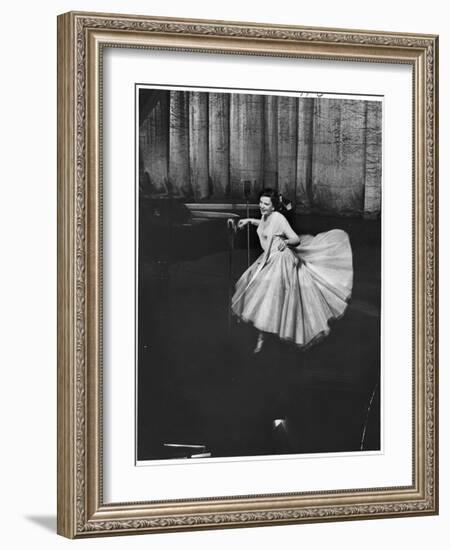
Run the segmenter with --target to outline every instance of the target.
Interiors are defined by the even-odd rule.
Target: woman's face
[[[271,198],[266,196],[261,196],[260,199],[259,205],[261,213],[264,217],[268,215],[274,211],[274,209]]]

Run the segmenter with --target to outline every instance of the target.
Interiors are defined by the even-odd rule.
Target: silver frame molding
[[[184,530],[438,514],[438,347],[437,343],[438,185],[437,163],[438,145],[438,36],[243,23],[71,12],[58,16],[58,533],[71,538]],[[107,46],[213,53],[397,63],[410,64],[413,69],[413,118],[414,124],[413,215],[413,336],[412,349],[414,370],[413,485],[406,487],[246,496],[155,502],[104,504],[102,494],[102,181],[101,122],[102,47]]]

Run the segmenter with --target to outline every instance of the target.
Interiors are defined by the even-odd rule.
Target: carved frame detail
[[[69,537],[108,534],[291,523],[437,513],[437,137],[437,36],[260,25],[256,24],[200,21],[83,13],[69,13],[59,17],[59,65],[58,276],[59,327],[58,372],[59,403],[58,420],[58,532]],[[101,220],[95,217],[101,205],[101,181],[88,192],[94,178],[88,159],[91,144],[89,136],[98,120],[92,120],[88,99],[91,92],[90,71],[102,69],[92,39],[113,46],[256,55],[289,56],[413,64],[414,69],[416,158],[415,171],[415,197],[419,200],[413,220],[416,244],[415,269],[415,320],[421,323],[415,331],[416,404],[420,409],[416,419],[415,486],[409,487],[294,495],[265,495],[156,503],[106,505],[102,504],[101,455],[101,334],[101,307],[92,307],[92,299],[101,300]],[[98,367],[91,372],[91,359],[96,355]],[[151,44],[152,34],[165,39]],[[178,40],[171,45],[171,37],[183,37],[184,45]],[[90,259],[93,249],[97,254],[95,263]]]

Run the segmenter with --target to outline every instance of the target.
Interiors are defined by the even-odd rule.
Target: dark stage
[[[197,253],[189,254],[183,249],[181,233],[168,237],[165,228],[141,227],[141,234],[146,232],[145,250],[141,240],[139,270],[138,361],[138,460],[146,460],[190,456],[189,448],[163,446],[169,444],[201,445],[213,457],[249,456],[294,453],[345,452],[380,449],[380,305],[381,273],[380,220],[311,215],[296,217],[293,221],[296,232],[314,234],[334,228],[344,229],[349,234],[353,250],[354,280],[352,300],[343,318],[333,324],[331,335],[306,351],[268,336],[260,354],[253,354],[257,332],[251,327],[229,318],[230,288],[230,265],[229,236],[225,219],[200,222],[202,232],[206,227],[207,241]],[[237,234],[231,274],[233,284],[247,267],[246,235],[244,231]],[[252,261],[261,253],[253,233],[251,241]],[[284,419],[284,423],[274,427],[274,419]],[[195,244],[201,237],[194,232],[192,238]]]

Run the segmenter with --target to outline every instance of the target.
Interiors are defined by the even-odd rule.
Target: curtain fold
[[[139,145],[140,175],[141,185],[149,187],[155,193],[168,193],[168,165],[169,157],[168,153],[169,135],[168,96],[163,94],[158,99],[154,98],[154,104],[152,109],[148,111],[147,115],[144,120],[140,125],[139,134],[140,136]],[[143,106],[148,109],[148,103]]]
[[[381,188],[380,184],[382,171],[382,161],[380,153],[381,148],[382,128],[382,111],[380,102],[367,102],[366,130],[365,172],[364,197],[364,212],[367,217],[376,216],[381,209]]]
[[[195,200],[200,200],[206,198],[210,195],[209,190],[208,165],[208,98],[205,93],[197,92],[192,92],[190,96],[189,105],[189,166],[190,170],[189,175],[192,192]]]
[[[211,195],[219,198],[230,196],[230,94],[209,93],[209,144],[208,153],[209,171],[210,189]]]
[[[264,187],[277,188],[278,184],[278,100],[278,96],[265,96],[264,101],[264,115],[265,121],[264,144],[264,156],[263,160],[264,166],[263,174],[264,180]]]
[[[252,196],[256,195],[258,191],[262,187],[264,166],[263,160],[264,148],[264,99],[263,95],[245,94],[231,94],[230,103],[230,172],[231,196],[243,198],[243,183],[249,180]]]
[[[340,212],[362,212],[364,204],[364,173],[365,139],[364,135],[365,115],[367,102],[354,100],[342,100],[336,101],[323,100],[316,101],[314,123],[314,154],[312,172],[313,204],[319,208],[325,210],[332,206],[333,210]]]
[[[298,209],[306,212],[310,210],[313,204],[312,187],[313,146],[314,140],[314,121],[315,99],[311,98],[299,99],[298,112],[298,137],[296,167],[297,165],[296,176],[295,201]]]
[[[297,155],[298,141],[298,136],[297,132],[298,128],[298,98],[281,96],[278,101],[278,189],[284,195],[288,196],[296,187]]]
[[[190,162],[189,139],[189,114],[190,92],[178,91],[172,91],[170,95],[169,144],[169,157],[168,161],[169,169],[169,191],[174,194],[188,197],[193,195],[190,179]]]

